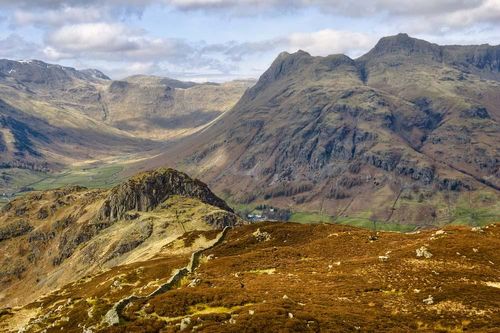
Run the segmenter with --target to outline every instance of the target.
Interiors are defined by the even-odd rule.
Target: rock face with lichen
[[[178,195],[196,198],[203,202],[230,212],[234,211],[221,199],[211,192],[207,185],[197,179],[192,179],[187,175],[173,169],[161,168],[153,171],[139,174],[113,189],[99,211],[98,215],[98,219],[105,220],[115,220],[123,218],[126,212],[131,210],[142,211],[148,211],[153,209],[171,196]]]

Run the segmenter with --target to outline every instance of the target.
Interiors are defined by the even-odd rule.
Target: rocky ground
[[[233,228],[224,235],[215,231],[189,233],[175,240],[150,260],[115,267],[97,275],[85,277],[23,307],[1,310],[0,327],[4,332],[21,328],[29,332],[98,332],[176,332],[313,332],[358,331],[365,332],[386,331],[496,332],[500,324],[500,285],[498,263],[500,259],[500,225],[494,224],[481,228],[451,227],[408,234],[385,232],[375,235],[368,230],[336,225],[302,225],[290,223],[259,223]],[[194,265],[177,280],[172,278],[190,263]],[[190,255],[197,247],[200,258],[193,263]]]

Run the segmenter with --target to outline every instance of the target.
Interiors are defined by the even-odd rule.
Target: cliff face
[[[207,185],[196,179],[192,179],[187,175],[172,169],[161,168],[153,171],[140,174],[130,179],[124,183],[112,189],[108,197],[102,206],[98,214],[98,218],[102,220],[115,220],[122,219],[127,211],[133,210],[142,211],[149,211],[153,209],[170,197],[175,195],[179,195],[198,199],[203,202],[230,212],[234,211],[221,199],[211,192]]]

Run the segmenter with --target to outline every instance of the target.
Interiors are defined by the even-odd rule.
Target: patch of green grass
[[[348,217],[341,217],[335,218],[331,216],[318,213],[301,212],[297,212],[292,214],[290,221],[307,224],[314,223],[335,223],[354,226],[369,229],[373,229],[373,222],[364,216],[365,214],[361,214],[360,216]],[[394,223],[385,223],[377,220],[376,226],[377,230],[384,231],[390,231],[407,232],[415,230],[418,226],[413,225]]]
[[[33,184],[32,187],[36,190],[44,190],[62,187],[70,185],[79,185],[91,188],[107,188],[115,185],[121,181],[119,174],[123,169],[123,167],[118,165],[111,165],[113,166],[108,166],[92,168],[70,169],[57,174],[51,175]]]
[[[382,222],[377,220],[376,225],[376,231],[389,231],[406,232],[410,232],[416,230],[417,226],[409,224],[389,223]],[[365,218],[359,217],[340,217],[335,220],[336,223],[354,226],[369,229],[373,229],[373,222]]]
[[[0,210],[9,200],[3,197],[0,197]]]
[[[486,225],[490,223],[500,221],[500,215],[491,210],[487,208],[473,208],[457,207],[454,212],[454,221],[450,224],[457,225],[462,225],[481,226]]]
[[[290,218],[290,222],[294,222],[306,224],[313,223],[332,223],[334,222],[331,216],[326,215],[314,212],[294,212]]]
[[[14,193],[19,192],[22,188],[26,187],[30,187],[30,184],[37,182],[46,177],[47,177],[47,173],[35,171],[25,169],[9,168],[4,169],[0,169],[0,192],[10,193]]]

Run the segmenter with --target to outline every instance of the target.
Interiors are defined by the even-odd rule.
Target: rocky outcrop
[[[112,189],[97,215],[97,220],[108,220],[113,221],[123,218],[127,212],[131,210],[142,211],[149,211],[155,208],[171,196],[178,195],[198,199],[207,204],[218,207],[229,212],[233,212],[231,208],[221,199],[211,192],[207,185],[200,181],[189,177],[188,175],[173,169],[164,168],[160,168],[153,171],[142,173],[130,179],[124,183]]]
[[[19,220],[0,227],[0,241],[24,235],[30,232],[33,228],[27,221],[23,220]]]
[[[206,223],[210,225],[215,229],[222,229],[226,227],[232,227],[238,224],[239,222],[238,216],[234,214],[229,212],[223,211],[217,211],[219,212],[214,212],[210,214],[208,214],[203,218]]]

